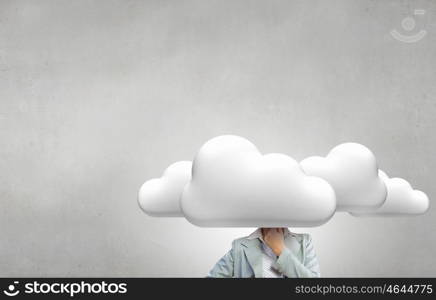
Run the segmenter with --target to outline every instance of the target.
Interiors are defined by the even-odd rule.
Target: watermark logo
[[[423,29],[414,34],[411,34],[413,30],[414,30],[416,26],[416,22],[414,18],[409,16],[404,18],[401,22],[401,26],[403,30],[406,34],[401,33],[395,29],[391,30],[390,34],[397,40],[406,43],[415,43],[419,41],[425,37],[427,33],[427,31]],[[424,15],[426,11],[422,9],[415,9],[414,11],[414,15],[416,16],[420,16]]]
[[[12,297],[18,295],[20,291],[16,288],[16,284],[17,286],[19,283],[18,281],[14,281],[14,284],[10,284],[7,289],[3,291],[4,294]]]
[[[26,281],[21,280],[20,290],[18,287],[19,281],[14,281],[13,284],[9,284],[3,292],[6,296],[13,297],[19,294],[23,295],[32,294],[56,294],[68,296],[72,298],[76,296],[84,295],[103,294],[127,294],[127,283],[123,282],[118,283],[116,282],[96,281],[92,282],[79,281],[71,282],[58,282],[54,281],[48,282],[43,282],[35,280],[26,282]]]

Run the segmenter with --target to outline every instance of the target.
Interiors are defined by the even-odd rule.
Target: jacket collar
[[[243,250],[250,265],[253,270],[254,274],[256,278],[263,277],[263,265],[262,267],[263,260],[262,255],[263,257],[262,246],[261,241],[257,238],[253,239],[245,239],[240,243],[245,247]]]

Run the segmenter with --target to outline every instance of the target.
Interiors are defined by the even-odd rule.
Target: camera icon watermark
[[[9,287],[3,291],[4,294],[8,296],[14,296],[18,295],[20,291],[17,288],[16,290],[16,285],[20,284],[19,283],[18,281],[14,281],[14,283],[7,286]]]
[[[401,22],[402,31],[406,34],[401,33],[395,29],[391,30],[390,33],[392,37],[399,41],[406,43],[415,43],[419,41],[424,38],[427,34],[427,31],[423,29],[413,34],[411,34],[414,29],[416,28],[416,22],[414,18],[409,16],[404,18]],[[425,14],[427,12],[423,9],[415,9],[414,12],[414,16],[421,16]]]

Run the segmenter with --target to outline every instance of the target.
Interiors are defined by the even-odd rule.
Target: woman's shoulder
[[[292,231],[288,237],[293,238],[299,242],[304,247],[306,247],[312,243],[312,236],[308,233],[294,233]]]
[[[235,247],[246,246],[246,244],[251,242],[253,240],[248,237],[250,236],[245,236],[233,240],[232,243],[232,247]]]
[[[291,235],[295,236],[297,238],[304,240],[309,240],[311,239],[311,235],[308,233],[291,233]]]

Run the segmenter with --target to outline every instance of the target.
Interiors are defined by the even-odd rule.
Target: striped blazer
[[[248,239],[248,236],[234,240],[232,243],[232,247],[215,265],[209,273],[207,277],[226,278],[238,278],[263,277],[262,260],[263,251],[260,239]],[[285,247],[281,254],[272,266],[286,277],[320,277],[320,272],[318,262],[310,234],[302,234],[292,233],[284,237]]]

